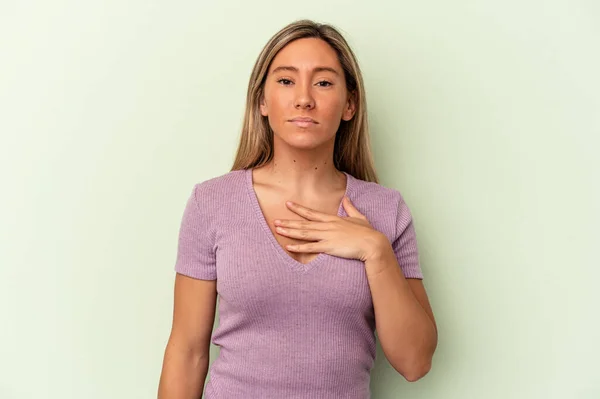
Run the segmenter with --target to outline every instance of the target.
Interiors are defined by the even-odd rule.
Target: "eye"
[[[283,84],[285,86],[286,86],[292,83],[291,80],[283,78],[278,80],[277,81],[277,82]]]
[[[328,87],[332,85],[332,83],[327,81],[321,81],[316,84],[321,86],[319,87]]]

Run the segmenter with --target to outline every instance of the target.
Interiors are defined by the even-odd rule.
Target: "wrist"
[[[363,259],[364,263],[371,263],[378,262],[387,257],[393,250],[389,241],[383,233],[379,232],[376,232],[368,238],[369,243],[365,252]]]

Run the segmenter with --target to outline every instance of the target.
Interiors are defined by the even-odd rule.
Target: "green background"
[[[426,285],[438,321],[440,338],[431,373],[417,383],[408,383],[388,365],[380,349],[372,378],[373,398],[472,399],[600,398],[597,361],[600,355],[599,289],[600,199],[600,5],[594,1],[383,1],[140,1],[32,1],[1,3],[0,9],[0,397],[6,399],[36,398],[155,398],[164,348],[170,328],[177,232],[185,203],[194,183],[229,172],[239,136],[249,74],[257,55],[270,36],[291,21],[305,17],[338,25],[355,51],[364,73],[375,157],[382,184],[401,190],[414,215]]]

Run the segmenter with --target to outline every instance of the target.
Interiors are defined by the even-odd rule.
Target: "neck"
[[[328,193],[345,185],[346,179],[342,172],[336,169],[333,162],[333,148],[314,149],[306,150],[284,146],[276,146],[273,158],[269,163],[259,169],[265,180],[287,192],[294,193],[313,193],[317,194]]]

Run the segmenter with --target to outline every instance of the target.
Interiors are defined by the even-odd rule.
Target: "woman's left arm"
[[[421,280],[405,278],[391,244],[383,233],[373,229],[366,217],[359,212],[348,198],[344,198],[343,204],[349,216],[345,218],[326,214],[291,202],[286,203],[291,210],[309,221],[278,220],[274,221],[278,233],[290,237],[313,242],[297,245],[287,245],[288,250],[295,252],[312,253],[322,252],[345,258],[363,260],[370,288],[375,314],[376,329],[384,354],[392,366],[409,381],[415,381],[421,378],[430,370],[433,354],[437,345],[437,328],[427,296]]]
[[[437,346],[437,327],[433,314],[422,280],[404,277],[389,241],[383,235],[381,240],[365,261],[365,266],[374,306],[377,333],[385,356],[393,367],[409,381],[416,381],[429,372],[434,352]]]

